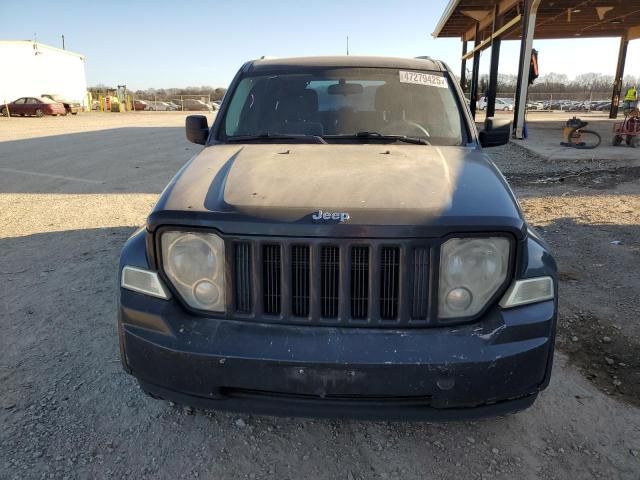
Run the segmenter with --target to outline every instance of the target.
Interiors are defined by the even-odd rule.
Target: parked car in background
[[[495,107],[495,111],[513,111],[514,107],[512,99],[500,98],[496,98]],[[487,97],[482,97],[478,103],[478,110],[486,110],[487,106]]]
[[[69,114],[75,115],[79,113],[82,109],[81,103],[67,99],[59,95],[53,94],[42,94],[42,98],[47,98],[54,101],[54,102],[61,103],[64,105],[66,113],[64,114]]]
[[[150,102],[149,104],[149,108],[150,110],[159,111],[174,111],[178,109],[177,105],[170,104],[167,102],[159,101],[155,101],[157,102]]]
[[[594,105],[596,106],[592,106],[592,110],[599,111],[607,111],[611,109],[611,101],[601,101]]]
[[[65,115],[66,111],[64,105],[48,98],[40,97],[22,97],[8,104],[0,105],[0,113],[4,116],[10,115],[15,116],[33,116],[42,117],[46,115],[51,115],[55,116],[60,115]]]
[[[148,110],[157,111],[167,110],[165,109],[167,108],[162,105],[162,102],[157,101],[155,102],[151,101],[147,103],[149,103]]]
[[[206,103],[201,100],[191,99],[183,99],[183,110],[188,111],[186,110],[195,111],[213,111],[213,109],[210,105]]]
[[[206,103],[212,108],[212,111],[216,111],[219,110],[219,104],[218,104],[215,102],[210,102]]]
[[[547,110],[563,110],[566,106],[566,101],[560,100],[550,100],[544,102],[544,109]]]
[[[132,104],[132,106],[133,110],[138,111],[151,110],[149,102],[142,100],[134,100]]]
[[[178,100],[176,101],[170,101],[166,102],[173,110],[180,111],[182,110],[182,106],[180,101]]]

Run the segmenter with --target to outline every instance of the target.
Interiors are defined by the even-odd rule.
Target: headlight
[[[187,303],[194,308],[220,312],[224,311],[225,304],[224,271],[225,265],[224,241],[215,234],[209,234],[189,232],[164,232],[161,238],[161,245],[164,271],[173,285]]]
[[[441,248],[440,263],[439,292],[439,318],[469,317],[478,313],[486,304],[506,280],[508,268],[510,243],[508,239],[501,237],[491,237],[489,238],[453,238],[444,243]]]

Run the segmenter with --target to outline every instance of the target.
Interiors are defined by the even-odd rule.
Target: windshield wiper
[[[310,141],[321,144],[328,144],[322,137],[317,135],[297,134],[274,134],[269,132],[256,135],[244,135],[227,137],[226,142],[245,142],[258,141],[281,140],[303,140]]]
[[[382,134],[378,132],[373,132],[363,131],[355,134],[325,135],[322,137],[325,139],[368,139],[393,141],[421,145],[432,145],[426,139],[418,137],[414,137],[403,135],[392,135]]]

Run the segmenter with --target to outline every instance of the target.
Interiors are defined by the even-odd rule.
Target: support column
[[[462,57],[461,64],[460,85],[464,93],[466,86],[466,60],[465,56],[467,52],[467,42],[463,34],[462,39]]]
[[[532,46],[535,28],[537,13],[541,0],[524,0],[522,24],[522,33],[517,87],[515,103],[513,137],[519,139],[523,139],[523,132],[529,81],[529,72],[531,60]]]
[[[492,39],[489,81],[487,96],[487,103],[486,118],[495,116],[495,104],[497,92],[498,71],[501,41],[499,37]],[[494,10],[494,16],[492,34],[502,26],[502,17],[498,17],[498,6],[496,6]]]
[[[627,34],[624,34],[621,38],[617,65],[613,88],[612,99],[609,118],[613,119],[617,118],[618,111],[622,96],[622,88],[624,73],[626,59],[629,40]]]
[[[472,79],[470,98],[470,107],[473,118],[475,119],[477,105],[479,74],[480,52],[478,49],[474,54],[473,60]],[[480,35],[479,23],[476,23],[475,31],[475,35],[474,48],[477,48],[481,42]]]

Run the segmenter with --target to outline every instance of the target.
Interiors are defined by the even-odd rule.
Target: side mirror
[[[479,137],[480,143],[483,148],[487,148],[504,145],[509,142],[511,134],[511,121],[506,119],[497,119],[490,117],[485,120],[485,127],[483,131],[479,132]]]
[[[206,144],[209,132],[208,122],[206,117],[202,115],[191,115],[186,117],[186,137],[190,142],[203,145]]]

